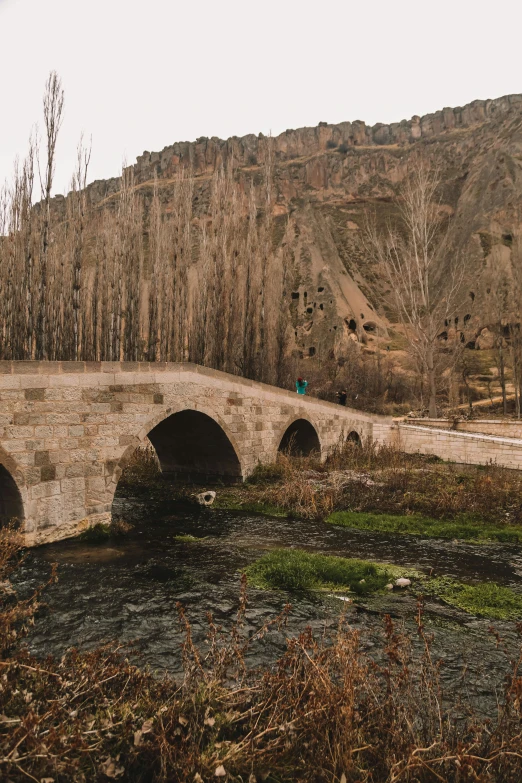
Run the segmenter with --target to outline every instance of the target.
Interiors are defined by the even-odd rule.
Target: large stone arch
[[[278,433],[276,438],[274,460],[276,459],[278,453],[285,450],[286,445],[293,445],[296,455],[300,454],[306,456],[315,451],[321,456],[323,451],[318,427],[316,423],[304,413],[299,415],[295,415],[288,420],[285,425]],[[292,444],[292,435],[295,437]]]
[[[16,519],[21,523],[25,522],[26,516],[25,510],[26,502],[26,489],[24,475],[13,458],[0,446],[0,526],[4,525],[12,519]]]
[[[228,448],[224,456],[226,463],[224,471],[216,470],[198,471],[198,464],[192,464],[192,473],[188,477],[197,480],[209,480],[213,478],[240,481],[244,476],[243,459],[236,439],[219,414],[212,408],[195,401],[191,404],[188,400],[185,405],[169,407],[147,419],[125,449],[113,472],[112,495],[114,496],[121,473],[131,456],[137,448],[147,442],[153,443],[163,472],[177,474],[176,465],[170,462],[166,453],[169,439],[174,447],[176,435],[186,442],[187,428],[203,422],[206,426],[209,437],[215,436],[213,445],[217,448]],[[182,417],[188,414],[192,421],[184,421],[185,427],[175,427],[181,421],[175,417]],[[190,429],[190,434],[194,435],[194,441],[198,441],[205,432]],[[207,449],[205,456],[209,458],[211,449]],[[196,449],[186,456],[194,456]]]

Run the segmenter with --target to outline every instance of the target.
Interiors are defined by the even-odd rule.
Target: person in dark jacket
[[[343,390],[337,393],[338,403],[341,405],[345,406],[346,404],[347,398],[347,394],[346,390]]]

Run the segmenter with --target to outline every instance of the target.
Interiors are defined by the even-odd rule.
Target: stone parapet
[[[453,431],[488,434],[500,437],[517,438],[522,438],[522,421],[503,419],[449,419],[409,418],[403,420],[405,424],[440,429],[449,429]]]
[[[458,463],[483,465],[492,464],[518,470],[522,469],[522,440],[514,438],[498,437],[484,434],[461,432],[450,430],[438,429],[428,426],[418,426],[402,423],[397,423],[391,439],[399,449],[408,453],[414,453],[433,454],[445,460]]]

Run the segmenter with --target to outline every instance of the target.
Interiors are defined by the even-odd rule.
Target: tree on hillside
[[[368,242],[389,283],[391,304],[408,340],[409,347],[423,376],[427,379],[429,394],[429,416],[437,418],[437,404],[436,361],[440,345],[439,337],[462,303],[465,266],[464,258],[450,242],[449,233],[450,220],[438,196],[440,181],[439,172],[422,157],[414,159],[414,167],[401,186],[396,202],[398,219],[381,229],[375,221],[369,223],[367,231]]]
[[[41,205],[41,222],[40,233],[41,243],[39,281],[39,296],[38,319],[36,334],[37,346],[37,358],[49,359],[49,348],[47,339],[49,308],[48,280],[49,276],[49,249],[51,229],[51,220],[50,205],[55,169],[57,140],[63,117],[64,93],[60,78],[56,72],[52,70],[46,83],[43,101],[46,153],[43,172],[39,157],[37,157],[40,179],[42,200]]]

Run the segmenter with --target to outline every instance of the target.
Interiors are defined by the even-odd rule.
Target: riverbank
[[[522,474],[494,466],[467,466],[442,462],[436,458],[419,455],[407,455],[388,448],[359,448],[349,445],[335,453],[323,463],[313,458],[295,459],[281,455],[276,465],[260,467],[243,485],[218,488],[216,507],[306,518],[319,518],[335,524],[357,529],[471,541],[522,542]]]
[[[522,615],[522,553],[516,543],[480,538],[489,529],[518,533],[518,475],[489,468],[475,471],[384,451],[357,450],[335,455],[326,465],[283,457],[277,465],[258,471],[246,485],[215,488],[218,497],[212,508],[199,507],[194,496],[202,487],[174,486],[161,478],[154,460],[134,462],[119,485],[113,529],[23,552],[14,548],[0,556],[0,774],[15,783],[30,779],[60,783],[118,780],[140,783],[223,780],[238,783],[342,783],[479,779],[487,783],[507,783],[520,777],[521,645],[516,622]],[[398,529],[401,523],[451,525],[465,514],[479,530],[466,540]],[[334,524],[331,514],[366,515],[368,527]],[[371,515],[385,518],[388,529],[376,529]]]
[[[505,623],[499,626],[500,647],[488,630],[489,622],[454,623],[445,609],[439,624],[431,606],[416,605],[415,597],[402,589],[372,598],[364,583],[379,593],[397,569],[379,570],[366,560],[337,570],[337,557],[319,555],[328,590],[336,580],[362,586],[360,600],[369,602],[367,610],[321,592],[317,597],[287,589],[278,593],[248,584],[237,573],[256,563],[255,552],[269,554],[275,535],[288,553],[295,521],[254,519],[240,513],[228,521],[224,511],[204,510],[191,516],[174,515],[169,500],[155,529],[150,526],[160,507],[144,505],[142,519],[119,544],[102,542],[88,548],[78,541],[61,542],[25,555],[13,547],[0,558],[1,609],[0,774],[12,781],[53,779],[56,783],[119,780],[139,783],[224,780],[232,782],[311,783],[370,780],[383,783],[398,777],[420,783],[478,777],[486,783],[516,781],[519,769],[522,675],[516,650],[521,646]],[[180,660],[178,674],[163,674],[135,662],[141,647],[138,632]],[[347,531],[311,520],[299,522],[312,539],[317,528],[320,548],[337,550]],[[59,631],[66,647],[56,655],[30,653],[22,648],[24,638],[33,650],[35,634],[45,644]],[[32,568],[33,580],[20,583],[22,601],[10,589]],[[38,588],[52,574],[51,561],[58,560],[58,582]],[[99,642],[112,627],[117,643],[107,646]],[[91,631],[113,616],[112,624],[95,637]],[[223,593],[224,575],[215,568],[227,567],[229,589]],[[129,518],[140,509],[122,505]]]

